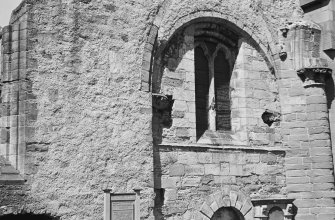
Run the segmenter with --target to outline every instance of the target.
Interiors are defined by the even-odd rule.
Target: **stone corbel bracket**
[[[172,120],[171,116],[172,108],[174,101],[172,98],[172,95],[168,95],[153,93],[152,96],[152,102],[153,110],[154,112],[159,114],[161,119],[161,122],[163,126],[167,127],[171,126]]]
[[[154,109],[156,110],[160,110],[162,111],[171,109],[173,103],[172,96],[173,95],[167,95],[155,93],[153,93],[152,96],[152,104]]]
[[[297,73],[302,80],[305,88],[309,87],[318,86],[323,86],[325,85],[326,77],[330,76],[332,73],[332,69],[328,68],[302,68],[297,71]]]

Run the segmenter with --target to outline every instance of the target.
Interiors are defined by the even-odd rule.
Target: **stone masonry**
[[[0,153],[0,219],[23,218],[77,220],[104,220],[104,192],[127,193],[140,189],[140,220],[275,220],[335,220],[334,149],[334,80],[334,22],[331,15],[334,11],[334,1],[324,0],[205,0],[24,0],[13,12],[9,25],[0,29],[1,48]]]

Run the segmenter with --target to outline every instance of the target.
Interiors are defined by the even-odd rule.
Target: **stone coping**
[[[163,143],[158,145],[159,148],[166,148],[167,151],[169,151],[168,148],[172,148],[189,149],[196,149],[200,151],[213,150],[230,150],[249,151],[254,151],[273,152],[285,152],[289,149],[288,148],[270,147],[256,147],[237,145],[238,146],[226,145],[223,146],[215,145],[199,144],[195,143],[191,144],[171,143]]]

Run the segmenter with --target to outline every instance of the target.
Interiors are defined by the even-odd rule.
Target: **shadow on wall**
[[[330,0],[325,0],[321,1],[311,1],[311,3],[303,5],[302,8],[305,14],[306,13],[307,13],[321,8],[328,5],[330,2]]]
[[[334,80],[332,76],[330,76],[330,77],[326,79],[325,86],[326,91],[327,105],[328,109],[330,109],[332,105],[333,99],[334,101],[335,91],[334,84]]]
[[[15,214],[10,214],[8,215],[0,216],[0,220],[58,220],[61,218],[57,217],[52,217],[49,215],[43,214],[39,215],[29,214],[21,214],[13,215]]]

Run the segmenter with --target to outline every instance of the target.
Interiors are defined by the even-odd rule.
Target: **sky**
[[[9,24],[9,21],[12,10],[16,8],[21,2],[23,0],[0,0],[0,25],[1,27],[5,26]]]

